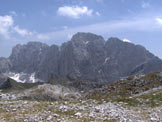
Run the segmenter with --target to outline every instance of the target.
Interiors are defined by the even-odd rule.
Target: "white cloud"
[[[141,8],[147,8],[151,6],[149,2],[145,2],[143,1],[141,6],[143,7]]]
[[[143,17],[141,18],[127,19],[115,21],[110,21],[99,23],[89,25],[81,26],[80,26],[73,28],[68,27],[67,29],[64,29],[57,31],[46,33],[42,33],[42,36],[48,37],[48,39],[46,41],[56,40],[55,43],[59,43],[59,45],[62,41],[66,41],[71,38],[71,35],[75,34],[77,32],[90,32],[95,33],[101,35],[107,35],[107,34],[111,36],[112,35],[123,32],[123,30],[125,31],[129,31],[150,32],[154,31],[153,32],[159,28],[159,26],[157,26],[155,22],[155,18],[153,17]],[[61,40],[61,42],[58,41]],[[35,40],[37,40],[36,38]]]
[[[131,43],[131,41],[125,38],[124,40],[123,38],[123,42],[126,42]]]
[[[91,16],[93,12],[93,10],[92,9],[88,9],[88,7],[84,6],[83,7],[75,6],[62,6],[64,7],[59,7],[57,12],[60,16],[64,16],[71,17],[77,19],[84,15]]]
[[[162,18],[158,18],[158,17],[155,19],[158,24],[162,25]]]
[[[14,28],[13,26],[13,30],[15,30],[15,32],[16,32],[22,36],[32,35],[34,33],[27,31],[29,30],[19,28],[19,26],[15,26]]]
[[[30,36],[34,33],[27,30],[28,29],[23,29],[16,25],[14,25],[14,21],[12,16],[10,15],[6,15],[4,16],[0,16],[0,36],[6,38],[4,39],[9,39],[12,34],[15,33],[16,33],[22,36]]]
[[[12,17],[7,15],[5,16],[0,16],[0,34],[4,36],[5,38],[9,38],[9,31],[11,27],[12,27],[14,22]]]
[[[0,35],[2,35],[2,33],[2,26],[4,30],[4,24],[6,28],[6,31],[3,31],[7,33],[6,35],[10,35],[11,34],[13,40],[13,37],[20,39],[22,42],[22,38],[20,38],[13,35],[16,33],[24,37],[23,39],[26,40],[33,40],[42,41],[51,42],[55,41],[55,43],[60,44],[64,41],[66,41],[71,38],[71,36],[77,32],[90,32],[95,33],[101,35],[109,36],[113,36],[122,33],[125,31],[127,32],[132,31],[137,32],[135,31],[142,32],[153,32],[159,29],[159,25],[156,24],[158,23],[162,25],[162,19],[160,18],[155,18],[158,17],[154,15],[154,16],[145,17],[144,15],[143,17],[139,16],[131,19],[129,18],[125,18],[121,20],[117,20],[109,21],[93,24],[75,27],[72,28],[70,27],[63,26],[59,29],[52,32],[42,33],[37,33],[33,32],[33,33],[25,29],[20,28],[18,25],[14,25],[14,20],[13,22],[12,16],[0,16]],[[2,20],[6,22],[6,24],[3,23]],[[4,19],[4,18],[8,18],[9,19]]]
[[[100,16],[100,13],[98,12],[95,13],[97,14],[95,15]]]

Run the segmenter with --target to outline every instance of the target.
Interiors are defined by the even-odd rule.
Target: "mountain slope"
[[[3,82],[0,86],[0,89],[7,92],[12,91],[19,90],[23,90],[31,88],[38,85],[43,84],[41,83],[19,83],[15,81],[12,79],[8,78],[7,80]]]
[[[152,94],[157,91],[157,93],[162,91],[162,72],[155,72],[145,75],[137,75],[120,80],[98,89],[92,90],[92,91],[87,93],[86,97],[89,99],[90,98],[100,100],[104,99],[109,101],[110,100],[116,100],[114,101],[123,100],[128,100],[129,103],[129,100],[133,100],[130,98],[137,96],[141,96],[146,94],[146,95],[150,93],[151,94]],[[160,98],[162,103],[162,95]]]
[[[43,54],[48,48],[49,46],[40,42],[30,42],[25,45],[21,45],[19,44],[15,46],[12,50],[12,52],[9,58],[10,62],[11,60],[12,66],[10,69],[10,71],[16,72],[20,72],[31,73],[36,72],[38,69],[39,64],[41,60],[41,58]]]

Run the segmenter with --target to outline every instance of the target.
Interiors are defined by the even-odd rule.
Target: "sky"
[[[162,0],[0,0],[0,56],[8,57],[11,53],[12,47],[18,44],[24,44],[30,41],[38,41],[49,44],[49,45],[54,44],[60,45],[65,42],[71,39],[72,35],[78,32],[89,32],[97,34],[103,36],[106,41],[111,37],[117,37],[122,40],[131,43],[143,45],[144,47],[157,56],[162,59],[162,6]]]

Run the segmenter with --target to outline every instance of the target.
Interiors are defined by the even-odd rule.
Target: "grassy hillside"
[[[1,84],[0,89],[1,89],[5,92],[13,91],[18,90],[23,90],[31,88],[40,84],[43,84],[41,83],[21,83],[17,82],[10,78],[9,77],[6,81]]]
[[[91,98],[92,99],[99,100],[112,101],[121,102],[125,102],[131,105],[136,105],[145,103],[150,105],[153,106],[160,102],[162,105],[162,94],[161,96],[162,90],[162,76],[160,72],[154,72],[156,73],[151,73],[147,75],[138,75],[127,78],[123,80],[120,80],[104,87],[97,89],[91,91],[85,95],[87,99]],[[145,99],[148,98],[147,100]]]

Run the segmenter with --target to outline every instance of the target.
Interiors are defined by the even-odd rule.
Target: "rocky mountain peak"
[[[19,54],[17,53],[22,53],[22,52],[26,53],[33,52],[37,51],[38,52],[49,47],[48,45],[40,42],[28,42],[28,43],[23,45],[19,44],[17,44],[14,48],[13,46],[11,57],[10,55],[11,58],[17,55]]]
[[[88,43],[94,41],[102,41],[103,43],[104,39],[102,36],[100,36],[95,34],[89,33],[79,32],[77,33],[73,36],[71,40],[74,42],[78,42],[82,43],[82,42],[87,44]]]
[[[23,45],[21,45],[19,44],[14,47],[11,54],[9,58],[11,62],[13,65],[12,70],[18,72],[23,72],[21,71],[30,72],[30,74],[32,70],[34,73],[38,66],[37,66],[41,60],[41,58],[43,54],[49,47],[49,46],[43,43],[39,42],[28,42],[27,44]]]
[[[118,38],[114,37],[110,37],[106,42],[106,45],[111,45],[116,46],[114,45],[118,46],[122,46],[121,47],[125,45],[135,45],[132,43],[124,42],[124,41]]]
[[[111,37],[107,40],[109,41],[118,43],[116,42],[123,42],[123,41],[116,37]]]
[[[46,44],[41,42],[29,42],[25,45],[28,47],[35,48],[45,48],[50,47]]]
[[[102,37],[95,34],[89,33],[78,32],[73,36],[71,40],[63,44],[60,48],[56,45],[49,46],[43,43],[39,42],[30,42],[24,45],[18,45],[14,47],[11,56],[5,62],[9,61],[12,64],[8,71],[19,73],[23,72],[31,74],[35,73],[36,78],[46,81],[50,81],[50,78],[57,77],[64,77],[71,76],[79,79],[86,80],[94,81],[96,83],[106,83],[114,81],[127,76],[139,73],[146,73],[153,72],[158,70],[162,70],[162,60],[157,58],[142,46],[136,45],[132,43],[127,43],[117,38],[112,37],[105,41]],[[5,65],[4,60],[0,59],[0,66],[5,67],[0,69],[3,69],[9,65]]]

